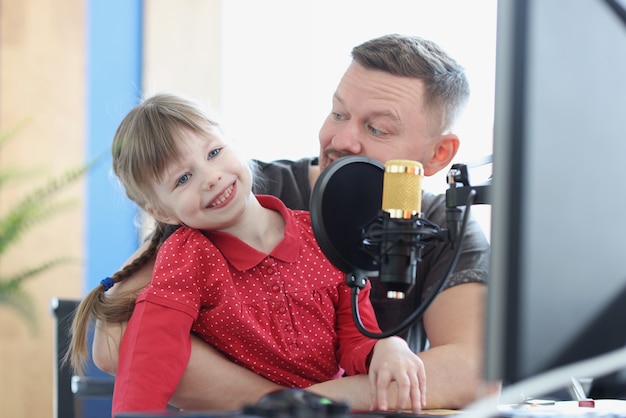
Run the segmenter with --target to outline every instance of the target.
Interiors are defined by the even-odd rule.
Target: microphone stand
[[[467,203],[470,192],[475,192],[475,196],[473,200],[473,204],[487,204],[491,203],[490,189],[492,185],[490,181],[481,185],[471,186],[469,180],[468,167],[464,164],[453,164],[447,175],[447,182],[449,186],[446,192],[446,217],[451,241],[454,245],[460,232],[461,214],[461,210],[459,206],[467,205]]]

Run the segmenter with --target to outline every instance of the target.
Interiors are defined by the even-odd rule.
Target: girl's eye
[[[189,174],[186,174],[182,176],[178,179],[176,186],[179,186],[184,184],[189,180],[190,176]]]
[[[208,159],[210,159],[214,158],[221,152],[222,148],[218,148],[211,150],[208,155]]]

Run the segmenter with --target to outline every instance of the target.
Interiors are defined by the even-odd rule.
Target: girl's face
[[[201,230],[222,230],[233,226],[241,218],[250,198],[252,182],[250,169],[240,156],[228,145],[217,131],[208,136],[186,131],[185,141],[181,141],[179,148],[181,160],[167,166],[159,183],[156,179],[151,185],[160,205],[158,209],[150,205],[145,209],[160,222],[176,225],[181,224]]]

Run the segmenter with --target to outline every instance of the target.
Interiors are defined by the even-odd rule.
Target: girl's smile
[[[216,208],[220,208],[228,204],[232,199],[235,193],[236,187],[236,183],[233,183],[219,196],[208,205],[207,208],[212,209]]]

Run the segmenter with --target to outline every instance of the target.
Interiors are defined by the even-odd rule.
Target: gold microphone
[[[421,245],[417,245],[418,236],[414,234],[414,227],[422,218],[421,207],[422,195],[421,186],[423,175],[423,166],[420,162],[409,160],[396,159],[387,161],[384,166],[382,202],[382,211],[387,213],[389,217],[383,220],[382,230],[386,233],[381,241],[379,279],[387,288],[387,298],[394,299],[403,299],[414,283],[417,270],[417,264],[421,259]]]
[[[398,219],[409,219],[415,215],[421,216],[421,202],[422,198],[421,187],[423,176],[423,166],[420,162],[409,160],[396,159],[388,161],[385,164],[383,183],[382,206],[382,210],[388,212],[391,218]]]

